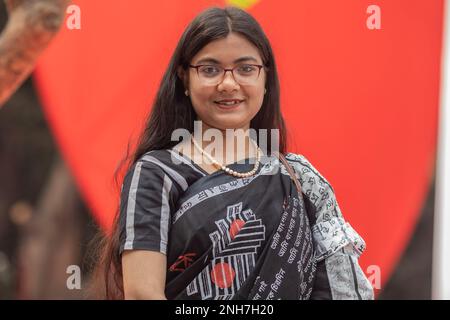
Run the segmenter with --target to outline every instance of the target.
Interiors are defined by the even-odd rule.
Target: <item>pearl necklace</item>
[[[261,156],[261,152],[259,146],[255,143],[253,139],[250,139],[255,146],[257,150],[257,157],[256,162],[254,168],[250,171],[245,173],[241,173],[233,170],[223,165],[222,165],[216,160],[208,153],[201,148],[193,137],[194,136],[191,136],[191,140],[193,141],[195,147],[212,162],[213,165],[219,169],[221,169],[227,173],[234,176],[242,178],[248,177],[254,175],[258,169]]]

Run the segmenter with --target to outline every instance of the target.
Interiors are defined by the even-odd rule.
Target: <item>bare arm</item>
[[[122,255],[122,265],[124,288],[124,295],[125,299],[166,300],[165,293],[165,285],[167,260],[166,255],[156,251],[140,250],[133,250],[129,251],[124,251]]]

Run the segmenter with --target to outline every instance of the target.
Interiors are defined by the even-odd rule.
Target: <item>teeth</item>
[[[239,103],[241,101],[233,101],[231,102],[219,102],[219,104],[228,105],[234,105]]]

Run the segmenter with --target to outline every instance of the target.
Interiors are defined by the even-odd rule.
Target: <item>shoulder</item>
[[[148,176],[148,175],[156,177],[164,177],[164,171],[160,163],[161,163],[159,159],[158,153],[152,151],[146,153],[142,156],[129,167],[127,171],[125,176],[125,180],[128,179],[132,179],[133,176]]]
[[[127,171],[124,177],[122,185],[122,193],[125,194],[132,192],[137,192],[137,190],[147,190],[160,189],[164,185],[172,182],[164,171],[156,164],[152,162],[139,159],[130,166]]]
[[[316,244],[316,257],[320,260],[336,252],[341,248],[348,244],[352,244],[353,249],[359,256],[365,249],[365,242],[350,225],[345,219],[338,204],[335,193],[331,185],[325,178],[311,163],[305,156],[300,154],[289,153],[285,155],[287,160],[292,166],[298,175],[305,198],[314,205],[314,211],[316,220],[313,227],[313,234]]]
[[[293,168],[296,173],[302,185],[302,187],[305,182],[308,186],[316,185],[323,188],[329,188],[333,193],[334,191],[331,185],[325,177],[321,173],[304,155],[289,152],[285,154],[285,157],[288,162]]]
[[[194,166],[192,162],[177,151],[171,147],[170,149],[151,150],[142,155],[136,162],[134,165],[143,168],[146,173],[151,174],[158,174],[160,178],[166,176],[169,178],[179,187],[181,191],[185,191],[190,185],[205,175],[204,173]]]
[[[286,159],[292,167],[301,185],[304,196],[314,207],[318,221],[324,219],[329,220],[333,216],[337,216],[341,215],[337,202],[335,193],[333,188],[326,178],[318,171],[304,155],[291,153],[285,154]]]
[[[134,183],[140,186],[153,185],[157,185],[171,182],[182,190],[187,190],[188,184],[184,176],[176,169],[171,161],[170,153],[166,150],[153,150],[144,154],[134,163],[130,167],[127,171],[123,183],[125,185]]]

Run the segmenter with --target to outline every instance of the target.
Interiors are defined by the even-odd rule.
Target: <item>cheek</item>
[[[260,88],[258,88],[249,92],[249,97],[250,99],[249,103],[250,103],[252,108],[260,108],[263,102],[265,96],[264,93],[264,87]]]
[[[209,89],[201,88],[203,89],[198,89],[194,87],[191,87],[191,91],[190,96],[191,102],[196,113],[199,114],[205,113],[209,109],[212,97],[213,97],[213,90]]]

